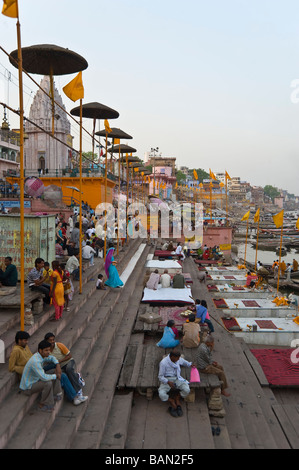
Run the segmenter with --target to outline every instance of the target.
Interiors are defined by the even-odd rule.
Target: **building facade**
[[[26,171],[31,170],[38,170],[43,174],[55,170],[61,170],[71,166],[72,152],[65,144],[69,144],[71,141],[70,137],[71,126],[66,114],[59,106],[55,105],[54,115],[55,129],[54,135],[62,142],[56,140],[51,137],[52,127],[52,104],[49,97],[39,89],[34,97],[29,114],[29,120],[37,124],[41,129],[32,124],[27,120],[25,124],[25,131],[28,137],[25,142],[24,149],[24,160]],[[41,80],[40,87],[49,94],[50,92],[50,78],[46,76]],[[61,96],[54,84],[54,98],[57,103],[64,108]],[[43,132],[44,129],[47,133]]]

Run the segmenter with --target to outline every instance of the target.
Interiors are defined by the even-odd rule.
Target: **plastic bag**
[[[194,383],[199,383],[200,381],[200,376],[198,370],[195,366],[193,366],[191,367],[190,378],[190,384],[191,382]]]

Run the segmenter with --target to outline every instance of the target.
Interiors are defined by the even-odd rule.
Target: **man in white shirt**
[[[163,274],[160,277],[160,281],[162,288],[169,288],[171,285],[171,277],[168,273],[168,271],[169,270],[165,269]]]
[[[188,396],[190,392],[189,382],[180,376],[181,371],[180,366],[191,367],[193,362],[189,362],[182,358],[180,352],[176,351],[172,351],[169,355],[164,358],[160,363],[158,377],[160,382],[160,386],[158,391],[160,399],[164,402],[170,402],[169,413],[174,417],[182,416],[183,412],[181,406],[180,397],[184,398]],[[172,398],[169,395],[170,390],[179,392]]]
[[[65,268],[69,273],[73,275],[73,279],[78,281],[79,279],[79,266],[80,266],[78,258],[79,256],[79,254],[78,254],[70,257],[67,262]]]
[[[177,247],[175,252],[179,259],[182,259],[182,262],[185,258],[184,254],[183,249],[180,243],[178,243]]]
[[[90,245],[90,241],[87,241],[85,246],[82,249],[82,258],[90,261],[90,266],[94,266],[94,256],[96,253],[96,252]]]

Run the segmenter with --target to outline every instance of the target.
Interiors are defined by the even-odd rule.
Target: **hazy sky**
[[[158,147],[164,156],[176,157],[178,166],[184,165],[219,172],[226,169],[231,176],[238,176],[254,185],[272,184],[299,195],[298,181],[299,159],[299,93],[299,5],[297,0],[184,0],[113,0],[109,1],[93,0],[19,0],[22,41],[22,46],[47,43],[69,48],[85,57],[90,66],[83,74],[85,92],[85,103],[96,101],[116,109],[120,114],[119,119],[110,121],[110,127],[118,127],[134,137],[128,143],[136,148],[140,158],[153,147]],[[0,101],[8,101],[12,107],[18,108],[17,81],[17,70],[11,66],[6,56],[0,50]],[[0,15],[0,45],[9,52],[17,48],[15,20]],[[63,94],[62,87],[72,79],[74,74],[56,78],[55,83],[69,112],[76,105]],[[35,90],[34,84],[26,79],[24,91],[25,115],[29,115],[30,106]],[[84,150],[91,150],[91,139],[84,137]],[[84,120],[84,126],[91,130],[91,120]],[[16,126],[14,115],[9,114],[12,126]],[[13,74],[8,87],[7,71]],[[72,134],[77,137],[78,129],[72,128]],[[4,116],[0,106],[0,120]],[[38,82],[43,77],[33,76]]]

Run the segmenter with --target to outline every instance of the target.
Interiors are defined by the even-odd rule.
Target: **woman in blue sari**
[[[110,247],[108,251],[107,252],[105,262],[105,271],[108,279],[105,283],[105,285],[109,286],[114,288],[121,287],[124,285],[120,278],[116,267],[116,263],[113,256],[114,251],[114,247]]]

